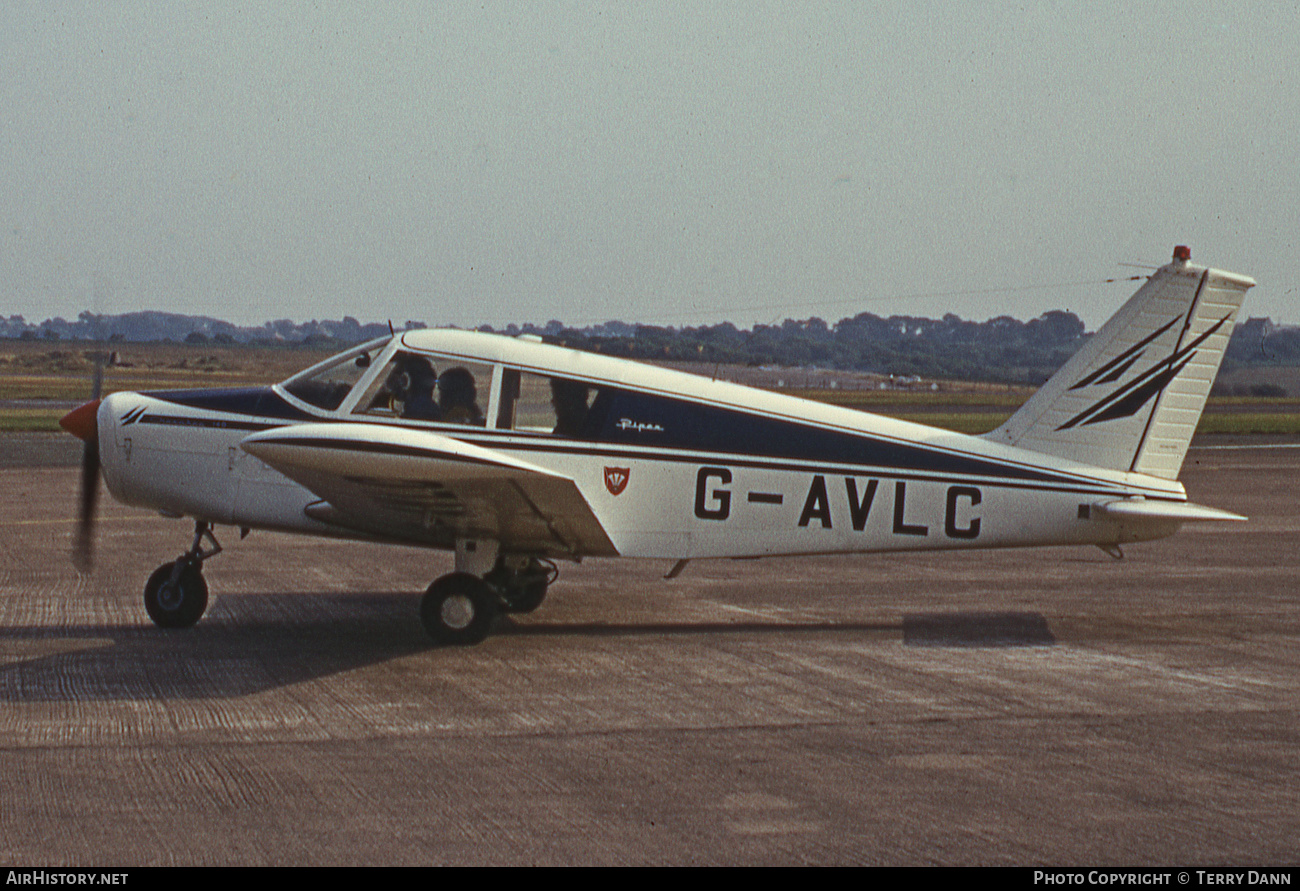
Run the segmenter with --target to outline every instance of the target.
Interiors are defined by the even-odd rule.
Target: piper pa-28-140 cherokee
[[[691,559],[1085,544],[1116,552],[1121,544],[1167,537],[1188,521],[1245,519],[1227,512],[1190,503],[1177,477],[1251,278],[1194,265],[1182,246],[1084,346],[1000,428],[981,436],[970,436],[520,338],[456,330],[413,330],[358,346],[272,387],[112,394],[69,413],[63,425],[87,442],[79,554],[86,560],[99,471],[117,500],[196,521],[190,550],[155,570],[145,586],[146,611],[160,627],[187,627],[198,621],[208,605],[202,563],[220,550],[211,527],[226,525],[454,550],[454,571],[431,583],[421,605],[422,624],[438,642],[481,642],[498,613],[535,610],[556,575],[555,560],[622,556],[674,560],[673,576]]]

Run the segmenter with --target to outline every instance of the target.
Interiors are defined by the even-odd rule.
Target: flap
[[[328,502],[310,509],[312,517],[377,536],[420,544],[451,548],[458,537],[498,540],[504,551],[565,557],[616,556],[617,552],[574,480],[497,451],[426,430],[371,423],[316,423],[284,427],[252,434],[240,444],[248,452]]]

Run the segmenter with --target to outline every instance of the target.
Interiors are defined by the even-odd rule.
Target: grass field
[[[249,386],[276,382],[327,357],[334,351],[293,346],[272,347],[240,345],[134,344],[100,345],[0,341],[0,431],[56,431],[58,418],[66,412],[65,405],[90,398],[95,355],[112,353],[115,361],[104,370],[104,392]],[[781,388],[779,392],[967,433],[984,433],[1000,425],[1033,393],[1031,388],[944,381],[936,392],[928,389],[906,390]],[[1300,434],[1300,399],[1236,396],[1211,399],[1197,431],[1201,433],[1258,434]],[[744,382],[747,370],[734,368],[732,377]]]
[[[50,407],[46,403],[74,404],[90,398],[96,357],[113,355],[113,362],[104,367],[103,392],[254,386],[277,381],[329,356],[333,351],[290,346],[268,347],[237,345],[133,344],[95,345],[0,341],[0,431],[58,431],[57,421],[68,410],[62,406]]]
[[[61,409],[0,408],[0,432],[49,432],[59,430],[58,420],[67,412]]]

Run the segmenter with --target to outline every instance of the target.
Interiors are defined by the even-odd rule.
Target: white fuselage
[[[1144,517],[1121,522],[1095,507],[1129,498],[1185,502],[1184,490],[1177,481],[1096,468],[971,437],[631,363],[465,331],[399,335],[376,355],[374,376],[393,350],[423,351],[439,364],[469,360],[497,375],[484,391],[488,422],[483,426],[372,416],[358,410],[357,394],[327,411],[296,398],[282,386],[206,399],[193,395],[117,393],[103,400],[98,417],[102,466],[109,489],[120,501],[219,524],[368,539],[393,537],[364,534],[310,516],[320,497],[246,452],[242,441],[257,431],[315,423],[384,424],[395,439],[428,430],[572,480],[620,556],[673,559],[1067,544],[1111,544],[1161,537],[1177,530],[1178,521]],[[571,375],[595,386],[605,384],[713,413],[736,424],[734,444],[722,448],[716,431],[696,445],[658,442],[664,422],[634,417],[616,417],[617,441],[568,439],[546,431],[496,426],[502,370]],[[781,430],[790,444],[756,446],[748,421],[755,430]],[[366,456],[349,455],[338,472],[366,476]],[[850,447],[859,437],[874,444],[861,454]]]

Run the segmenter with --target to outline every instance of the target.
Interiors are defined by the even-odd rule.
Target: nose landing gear
[[[203,561],[221,552],[222,548],[212,534],[210,524],[204,521],[196,521],[193,543],[189,550],[173,562],[163,564],[152,573],[145,586],[144,593],[145,608],[153,622],[160,627],[171,629],[191,627],[203,616],[208,602],[208,587],[200,569]]]

